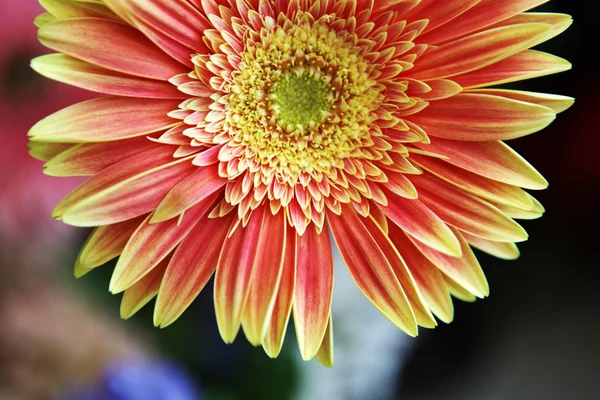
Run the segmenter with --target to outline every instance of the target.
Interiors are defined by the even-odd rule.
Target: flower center
[[[322,79],[306,71],[302,73],[291,73],[281,78],[275,86],[272,92],[273,105],[278,121],[289,130],[293,127],[303,131],[309,128],[313,128],[320,123],[329,113],[330,106],[329,97],[330,89],[328,84]]]

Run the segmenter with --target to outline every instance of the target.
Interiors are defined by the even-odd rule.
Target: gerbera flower
[[[513,220],[540,217],[544,208],[521,188],[537,190],[548,186],[541,174],[502,142],[541,130],[572,103],[572,98],[486,87],[568,70],[570,63],[530,48],[564,31],[572,22],[566,14],[522,13],[546,0],[391,0],[387,1],[321,0],[149,0],[41,1],[49,12],[38,17],[40,42],[59,53],[34,59],[33,68],[51,78],[112,96],[74,105],[39,122],[30,132],[32,142],[47,145],[46,173],[57,176],[92,176],[59,204],[53,215],[69,224],[96,228],[80,253],[75,270],[78,277],[120,254],[109,289],[114,293],[124,292],[122,315],[127,318],[157,294],[154,321],[161,328],[173,323],[215,274],[215,304],[218,327],[224,342],[233,342],[241,325],[248,340],[276,357],[292,312],[301,354],[306,360],[315,356],[327,366],[333,361],[330,307],[333,282],[332,237],[356,283],[372,303],[394,324],[414,337],[420,326],[430,328],[453,319],[451,295],[467,300],[488,296],[488,285],[471,246],[508,260],[519,256],[515,242],[527,240],[527,233]]]

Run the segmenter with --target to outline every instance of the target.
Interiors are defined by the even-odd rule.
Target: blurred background
[[[599,263],[597,250],[600,221],[599,112],[600,67],[596,58],[600,4],[595,1],[553,0],[538,10],[571,13],[576,22],[566,33],[539,48],[572,61],[574,71],[521,83],[513,88],[574,96],[578,102],[545,131],[510,143],[546,176],[551,184],[548,190],[536,194],[548,211],[543,219],[523,223],[532,238],[521,246],[522,257],[510,263],[479,254],[491,287],[492,297],[472,304],[455,302],[455,321],[410,339],[387,322],[358,292],[343,269],[337,270],[334,300],[336,367],[328,370],[313,362],[300,361],[293,332],[289,332],[281,357],[275,362],[240,336],[233,346],[221,343],[215,322],[210,284],[180,320],[166,330],[154,329],[149,306],[128,322],[118,319],[119,298],[107,292],[112,265],[105,266],[76,282],[71,265],[89,232],[64,226],[49,217],[55,203],[79,182],[43,176],[42,163],[28,156],[26,133],[35,122],[53,112],[94,95],[43,79],[29,68],[29,59],[46,52],[37,42],[33,18],[43,11],[35,0],[0,0],[3,12],[0,39],[0,400],[63,400],[328,399],[452,399],[460,400],[483,399],[599,399],[600,323]]]

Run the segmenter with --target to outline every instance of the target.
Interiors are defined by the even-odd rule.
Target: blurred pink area
[[[51,218],[51,212],[60,199],[78,184],[77,180],[48,177],[43,174],[43,162],[35,160],[28,154],[27,143],[27,132],[37,121],[62,108],[94,96],[90,93],[48,80],[36,75],[29,66],[30,58],[49,52],[37,42],[36,28],[33,24],[34,17],[43,12],[41,6],[35,1],[3,1],[4,16],[0,29],[0,135],[2,142],[0,149],[0,159],[2,163],[0,169],[0,236],[3,246],[12,246],[18,243],[27,243],[34,250],[47,250],[59,240],[74,230]]]

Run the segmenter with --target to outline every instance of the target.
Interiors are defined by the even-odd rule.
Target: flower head
[[[403,0],[381,1],[328,0],[313,1],[247,0],[106,0],[99,2],[43,1],[49,13],[38,17],[40,41],[58,53],[34,59],[33,67],[47,77],[113,96],[74,105],[41,121],[30,131],[31,141],[49,145],[46,173],[59,176],[86,175],[92,177],[57,205],[54,216],[73,226],[97,226],[77,259],[76,274],[80,276],[120,254],[111,284],[112,293],[124,292],[122,315],[127,318],[157,294],[155,324],[167,327],[183,312],[215,273],[215,306],[219,330],[226,343],[234,340],[241,325],[248,340],[274,357],[279,353],[289,317],[292,312],[302,357],[331,364],[333,358],[330,310],[333,274],[331,234],[353,278],[369,300],[398,327],[415,336],[419,326],[434,328],[437,318],[447,323],[453,319],[451,295],[467,300],[488,296],[488,284],[470,246],[504,258],[518,257],[516,244],[528,236],[514,218],[538,218],[544,210],[524,189],[545,189],[547,181],[503,142],[541,130],[572,103],[572,98],[487,87],[567,70],[570,63],[530,48],[563,32],[571,23],[569,15],[525,12],[545,0]]]

